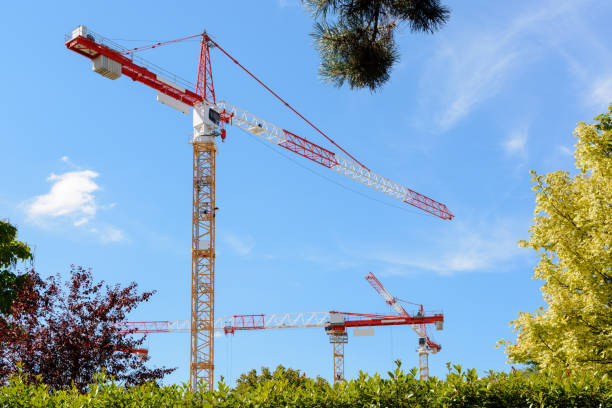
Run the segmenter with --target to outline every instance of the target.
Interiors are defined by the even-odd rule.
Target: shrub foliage
[[[196,392],[191,392],[186,384],[161,387],[151,383],[130,387],[122,387],[109,380],[104,374],[98,374],[86,393],[82,394],[76,388],[51,391],[44,385],[36,385],[23,374],[12,376],[6,385],[0,388],[0,406],[33,406],[40,407],[75,406],[168,407],[378,407],[579,407],[612,407],[612,383],[606,376],[534,374],[529,375],[519,372],[512,374],[490,372],[487,376],[479,378],[474,369],[465,371],[459,366],[449,367],[449,373],[444,381],[434,377],[426,381],[418,380],[416,368],[404,373],[398,363],[397,369],[384,378],[377,374],[370,376],[362,372],[357,379],[331,386],[325,381],[299,377],[299,383],[278,370],[270,376],[248,376],[258,381],[246,381],[233,390],[221,382],[213,393],[202,387]]]

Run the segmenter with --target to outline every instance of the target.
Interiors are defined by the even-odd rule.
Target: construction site
[[[0,118],[0,406],[384,407],[514,406],[527,407],[602,407],[612,400],[610,287],[612,76],[610,1],[464,2],[457,0],[290,0],[217,2],[190,0],[182,2],[8,2],[3,9],[3,103]]]
[[[215,381],[215,338],[220,334],[232,336],[258,330],[323,328],[331,346],[330,356],[333,382],[345,381],[345,348],[349,340],[349,331],[354,337],[374,335],[374,327],[405,325],[411,327],[415,334],[413,346],[417,354],[420,379],[427,379],[429,375],[429,354],[439,353],[443,347],[432,338],[432,328],[443,330],[444,316],[442,312],[432,312],[419,303],[403,301],[389,293],[373,273],[369,272],[365,278],[395,314],[389,315],[359,311],[343,311],[341,303],[335,311],[313,313],[243,314],[219,315],[215,307],[216,217],[219,209],[216,199],[216,157],[227,138],[237,131],[245,132],[364,185],[442,220],[452,220],[454,216],[445,205],[372,171],[337,143],[244,66],[205,32],[182,38],[128,49],[80,24],[66,38],[66,48],[91,60],[93,72],[112,80],[124,77],[153,89],[158,101],[184,115],[192,116],[193,134],[189,140],[192,147],[192,224],[191,273],[184,276],[185,284],[190,283],[191,291],[190,319],[125,322],[121,328],[125,335],[186,332],[190,334],[189,381],[192,388],[203,381],[212,391]],[[283,106],[296,115],[296,120],[304,122],[327,141],[329,148],[324,147],[245,110],[220,99],[215,89],[213,56],[216,52],[219,58],[227,58],[277,100]],[[196,80],[193,84],[140,57],[143,51],[170,45],[197,38],[200,43]],[[137,354],[146,359],[150,351],[145,348],[118,351]],[[401,304],[410,304],[415,310],[410,314]]]

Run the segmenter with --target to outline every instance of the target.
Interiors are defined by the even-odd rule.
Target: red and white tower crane
[[[441,329],[444,318],[442,313],[416,316],[395,316],[331,311],[325,312],[290,313],[237,315],[224,317],[216,317],[215,322],[215,331],[227,335],[232,335],[239,331],[282,329],[317,328],[324,328],[333,347],[333,376],[334,382],[344,380],[344,346],[348,341],[348,328],[359,328],[404,325],[418,326],[430,324],[434,324]],[[171,321],[124,322],[120,326],[124,334],[186,332],[190,331],[188,320]]]
[[[225,124],[232,124],[250,133],[309,159],[317,163],[388,195],[448,221],[454,217],[445,205],[372,172],[342,148],[244,67],[205,32],[185,38],[128,49],[80,25],[66,37],[65,47],[91,60],[94,72],[114,80],[124,76],[157,90],[158,101],[185,114],[193,113],[193,160],[192,233],[191,314],[190,383],[193,389],[199,381],[204,381],[212,390],[214,369],[215,244],[215,213],[217,209],[215,201],[215,161],[217,149],[217,136],[224,140],[226,135]],[[210,51],[213,46],[246,72],[346,156],[331,151],[291,132],[261,119],[252,114],[229,103],[217,101],[213,81]],[[197,81],[195,85],[141,58],[136,54],[140,51],[186,40],[201,37]]]
[[[419,371],[421,379],[427,379],[429,375],[428,360],[428,356],[429,352],[436,353],[441,350],[441,345],[431,340],[427,333],[426,326],[423,322],[410,325],[419,337],[417,350],[419,357]],[[383,298],[388,305],[400,316],[410,316],[403,306],[399,303],[400,299],[394,297],[388,292],[377,278],[370,272],[365,278],[371,285]],[[410,303],[419,307],[417,312],[414,317],[425,316],[423,305],[410,302],[402,301],[406,303]],[[436,329],[442,330],[443,326],[443,320],[435,321]]]

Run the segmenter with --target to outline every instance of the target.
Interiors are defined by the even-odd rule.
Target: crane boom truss
[[[384,326],[395,325],[416,325],[443,322],[444,318],[441,313],[417,317],[409,316],[395,316],[331,311],[325,312],[291,313],[238,315],[215,318],[214,329],[217,333],[233,334],[237,331],[252,330],[304,328],[325,328],[332,346],[333,370],[333,381],[337,382],[344,379],[344,346],[348,341],[347,328]],[[121,333],[130,334],[140,333],[189,332],[189,320],[177,321],[139,322],[125,322],[118,324]],[[423,357],[423,350],[419,351],[419,364],[421,368],[424,360],[427,365],[427,352]],[[427,373],[427,367],[421,369],[421,373]]]
[[[329,312],[318,312],[259,314],[224,316],[214,318],[214,329],[221,332],[228,329],[232,331],[249,330],[310,328],[318,328],[325,327],[330,320],[330,314],[343,315],[345,327],[370,327],[395,325],[430,324],[443,321],[444,317],[441,313],[437,313],[421,317],[405,316],[395,316],[331,311]],[[190,332],[190,320],[176,320],[171,321],[123,322],[118,325],[121,333],[150,333],[173,332]]]
[[[315,162],[331,169],[356,181],[425,211],[440,218],[449,220],[454,217],[445,205],[392,181],[365,168],[353,160],[328,150],[258,117],[245,110],[221,100],[217,105],[230,122],[245,131],[280,146],[297,153]]]
[[[370,284],[383,298],[387,304],[389,304],[398,315],[403,316],[408,316],[408,314],[401,304],[398,303],[396,298],[391,295],[384,287],[380,281],[370,272],[366,277],[366,279]]]

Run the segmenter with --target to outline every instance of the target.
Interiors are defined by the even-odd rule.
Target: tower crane
[[[205,32],[184,38],[131,49],[126,48],[80,25],[66,36],[65,47],[91,60],[93,64],[93,71],[112,80],[125,76],[156,90],[158,101],[185,114],[193,113],[193,135],[191,141],[193,149],[192,239],[191,308],[190,384],[193,389],[200,380],[213,389],[214,370],[215,242],[215,214],[217,209],[215,201],[215,160],[217,149],[216,137],[226,140],[226,124],[234,125],[249,133],[296,153],[317,163],[408,204],[418,208],[442,219],[450,220],[454,217],[445,205],[370,171],[243,66]],[[213,81],[210,51],[213,46],[248,74],[332,144],[347,156],[336,153],[282,128],[261,119],[250,113],[227,102],[217,102]],[[195,85],[139,57],[137,52],[194,38],[201,38],[197,80]]]
[[[326,312],[291,313],[238,315],[215,318],[214,329],[218,334],[233,335],[236,331],[256,330],[311,328],[324,328],[333,349],[333,377],[335,383],[344,379],[344,345],[349,342],[347,328],[361,328],[399,325],[424,326],[428,324],[435,324],[441,331],[444,318],[442,313],[431,314],[397,316],[330,311]],[[187,332],[190,331],[188,320],[170,321],[124,322],[120,324],[120,334]]]
[[[417,350],[419,357],[419,373],[421,379],[427,379],[429,375],[428,360],[428,355],[430,351],[434,354],[441,350],[441,345],[431,340],[427,333],[425,324],[420,323],[410,325],[419,337]],[[383,298],[388,305],[400,316],[410,316],[399,302],[401,299],[393,297],[384,287],[371,271],[365,278],[370,284]],[[418,312],[413,316],[424,316],[423,304],[412,303],[419,307]],[[443,321],[441,320],[435,323],[438,330],[442,330]],[[408,304],[413,302],[404,302]]]

